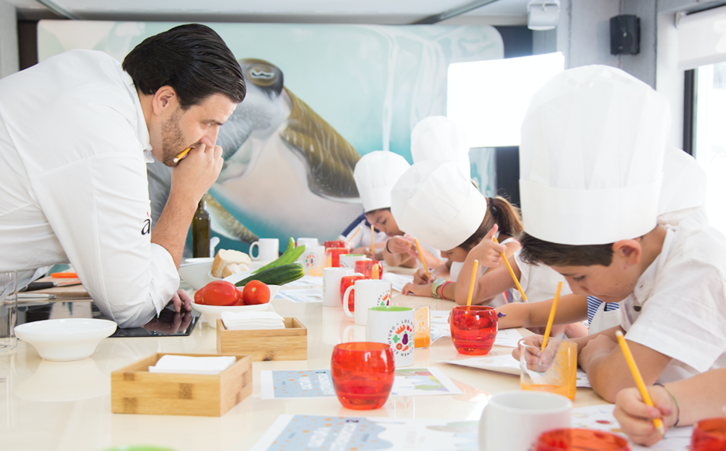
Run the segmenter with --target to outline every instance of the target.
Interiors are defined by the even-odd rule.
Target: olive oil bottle
[[[192,222],[192,235],[193,257],[196,258],[210,257],[211,223],[211,220],[209,214],[206,209],[206,205],[204,195],[199,202],[198,207],[194,215]]]

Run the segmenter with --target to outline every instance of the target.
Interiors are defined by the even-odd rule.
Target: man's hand
[[[183,290],[180,288],[170,301],[173,305],[174,311],[178,313],[182,311],[182,309],[187,312],[191,311],[191,297]]]
[[[611,353],[618,345],[609,337],[605,335],[599,335],[593,339],[589,340],[585,346],[579,350],[578,363],[582,367],[583,371],[588,372],[588,368],[591,362],[597,358]]]
[[[430,277],[426,274],[426,271],[422,268],[418,268],[415,273],[414,276],[413,280],[413,284],[418,285],[423,285],[431,282],[432,281]]]
[[[657,386],[652,386],[647,388],[655,406],[650,407],[643,402],[640,392],[635,388],[627,388],[620,391],[616,398],[616,405],[613,413],[624,433],[634,442],[640,445],[650,446],[661,440],[662,436],[656,429],[652,420],[661,417],[666,428],[675,422],[675,406],[671,397],[663,387]]]
[[[407,295],[411,295],[428,297],[432,297],[432,284],[419,284],[407,283],[402,290],[402,294]]]
[[[170,195],[175,194],[181,196],[186,199],[191,199],[196,203],[209,189],[217,179],[221,170],[223,165],[222,150],[221,146],[215,146],[208,142],[203,142],[207,138],[203,138],[202,144],[192,149],[185,158],[180,161],[172,170],[171,189]]]

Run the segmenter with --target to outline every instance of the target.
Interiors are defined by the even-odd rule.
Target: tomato
[[[237,301],[232,305],[236,306],[241,306],[245,305],[243,299],[243,290],[241,289],[237,289],[237,294],[236,292],[237,297]]]
[[[268,286],[260,281],[255,280],[246,284],[243,291],[243,298],[245,305],[251,305],[264,304],[270,302],[270,290]]]
[[[237,290],[234,284],[223,280],[213,281],[206,285],[203,289],[202,297],[205,304],[209,305],[224,306],[230,306],[237,302]]]
[[[194,295],[194,302],[197,304],[205,304],[203,297],[203,290],[204,288],[201,289],[196,291]]]

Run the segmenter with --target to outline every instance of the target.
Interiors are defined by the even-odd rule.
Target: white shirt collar
[[[146,125],[137,90],[130,75],[124,71],[119,66],[119,70],[132,99],[136,110],[137,122],[136,130],[138,140],[142,147],[145,161],[147,163],[153,163],[155,160],[151,152],[152,148],[150,142],[149,132]]]

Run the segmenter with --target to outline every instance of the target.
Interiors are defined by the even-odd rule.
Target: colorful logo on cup
[[[388,333],[388,343],[393,349],[395,353],[404,357],[408,356],[413,352],[414,346],[413,337],[414,339],[414,324],[409,320],[402,320],[390,329]]]
[[[314,268],[319,266],[320,264],[320,260],[321,260],[318,254],[314,253],[310,253],[305,256],[305,263],[306,267],[310,268]]]
[[[391,293],[390,292],[386,292],[379,296],[376,306],[376,307],[381,306],[388,306],[390,302],[391,297]]]

